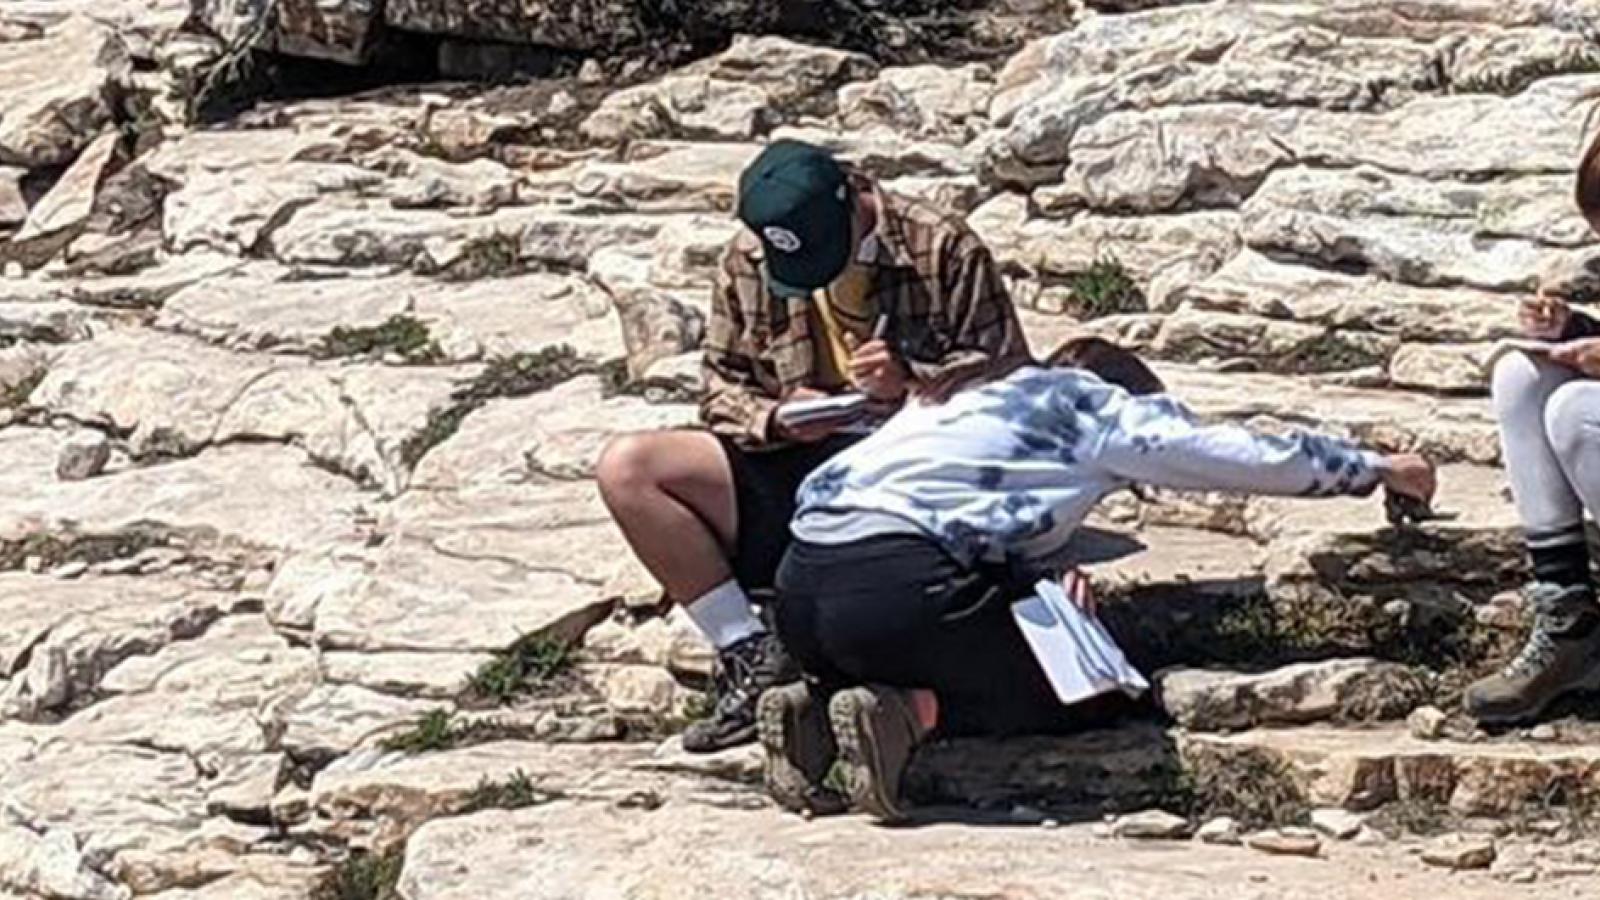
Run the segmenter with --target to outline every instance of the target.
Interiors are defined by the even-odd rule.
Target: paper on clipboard
[[[1013,604],[1011,612],[1062,703],[1071,704],[1118,689],[1135,697],[1149,689],[1149,681],[1131,665],[1101,622],[1085,613],[1068,599],[1060,584],[1050,578],[1036,584],[1035,595]]]
[[[781,404],[775,412],[776,420],[785,427],[795,427],[826,422],[853,422],[866,416],[870,408],[868,399],[863,395],[855,393],[804,400],[794,400]]]

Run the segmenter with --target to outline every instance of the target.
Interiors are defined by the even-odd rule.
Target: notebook
[[[1118,689],[1135,697],[1149,689],[1149,682],[1129,662],[1099,620],[1086,614],[1068,599],[1061,585],[1056,580],[1046,579],[1037,583],[1034,596],[1013,604],[1011,612],[1062,703],[1071,704]]]
[[[791,428],[826,423],[851,423],[866,417],[869,412],[869,400],[858,392],[820,398],[789,401],[779,406],[775,413],[776,421],[784,427]]]

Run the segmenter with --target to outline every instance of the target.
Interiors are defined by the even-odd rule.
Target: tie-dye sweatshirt
[[[1081,370],[1027,368],[988,385],[963,392],[941,405],[909,405],[874,434],[830,460],[801,485],[792,531],[797,539],[816,544],[836,544],[882,534],[925,534],[964,562],[1000,562],[1040,569],[1056,558],[1096,503],[1110,492],[1133,485],[1302,496],[1367,495],[1380,483],[1383,458],[1338,439],[1301,432],[1286,437],[1257,434],[1236,425],[1205,423],[1170,395],[1136,397]]]

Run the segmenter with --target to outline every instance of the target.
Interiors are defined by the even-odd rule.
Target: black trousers
[[[982,572],[968,570],[931,541],[917,536],[881,536],[836,546],[792,542],[778,571],[776,623],[780,637],[801,666],[826,691],[869,683],[933,690],[941,702],[940,733],[949,736],[1063,733],[1102,723],[1130,705],[1123,697],[1110,695],[1070,707],[1061,704],[1009,611],[1019,592]]]

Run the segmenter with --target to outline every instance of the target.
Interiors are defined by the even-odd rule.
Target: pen
[[[879,340],[883,339],[887,332],[889,323],[889,317],[887,313],[880,313],[873,330],[872,335],[872,340]]]

